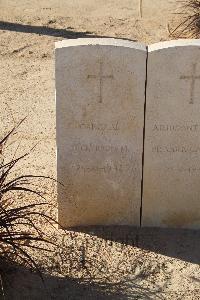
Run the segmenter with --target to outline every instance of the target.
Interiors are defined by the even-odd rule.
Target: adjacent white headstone
[[[155,44],[149,47],[147,81],[147,87],[145,137],[144,166],[144,189],[142,221],[143,226],[179,227],[186,228],[200,228],[200,40],[182,40]]]
[[[120,224],[139,225],[140,218],[142,160],[144,112],[146,67],[146,47],[140,45],[133,42],[111,39],[80,39],[76,40],[68,40],[56,43],[56,85],[57,119],[57,163],[58,181],[62,182],[65,187],[58,184],[59,223],[64,227],[84,225],[97,225]]]

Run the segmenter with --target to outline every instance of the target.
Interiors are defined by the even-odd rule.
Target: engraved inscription
[[[171,167],[166,169],[169,171],[173,171],[178,172],[176,171],[180,172],[189,173],[191,174],[196,172],[200,172],[200,167],[183,167],[177,168]]]
[[[168,146],[161,146],[157,145],[152,148],[152,152],[159,153],[191,153],[200,153],[200,146],[195,147],[189,146],[181,146],[177,145],[173,146],[172,145]]]
[[[199,79],[200,81],[200,75],[197,75],[196,72],[197,63],[196,63],[192,65],[192,74],[189,76],[184,75],[180,77],[180,79],[189,80],[191,81],[190,94],[190,102],[188,103],[193,104],[194,104],[194,100],[195,84],[197,79]]]
[[[88,75],[87,79],[97,79],[99,82],[99,101],[97,102],[101,103],[103,102],[102,97],[103,84],[104,80],[110,79],[114,79],[114,76],[112,74],[108,75],[103,74],[103,63],[104,62],[100,61],[99,72],[97,75]]]
[[[94,165],[93,166],[89,166],[82,164],[72,164],[71,166],[74,170],[76,172],[90,173],[103,174],[108,174],[108,175],[113,173],[117,174],[121,175],[119,174],[125,173],[123,174],[131,173],[135,174],[137,171],[136,167],[133,167],[133,163],[125,164],[120,164],[116,162],[112,162],[114,163],[106,163],[106,164],[102,166],[98,166]]]
[[[199,130],[200,129],[200,125],[198,124],[190,124],[192,125],[187,124],[183,125],[175,124],[157,124],[153,125],[153,131],[176,132],[180,132],[184,131],[195,132]]]
[[[118,146],[108,145],[100,145],[91,143],[87,144],[76,143],[78,144],[72,144],[72,151],[75,152],[80,152],[78,151],[85,152],[96,152],[113,153],[118,153],[125,154],[130,152],[127,145]]]
[[[70,129],[85,129],[93,131],[119,131],[120,129],[119,125],[119,121],[113,122],[110,124],[101,122],[91,121],[84,121],[80,122],[76,121],[78,122],[73,122],[68,124],[67,128]]]

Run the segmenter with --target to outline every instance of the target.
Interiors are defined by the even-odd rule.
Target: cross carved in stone
[[[190,94],[190,102],[188,103],[193,104],[194,104],[194,96],[195,88],[196,80],[199,79],[200,81],[200,75],[197,75],[196,72],[197,63],[196,63],[192,65],[192,74],[189,76],[184,76],[184,75],[180,77],[180,79],[189,80],[191,81]]]
[[[102,95],[103,86],[104,80],[110,79],[114,79],[114,77],[111,73],[111,75],[107,75],[103,74],[103,63],[104,62],[100,61],[99,72],[97,75],[88,75],[87,79],[97,79],[99,82],[99,97],[98,95],[99,101],[97,102],[101,103],[103,102]]]

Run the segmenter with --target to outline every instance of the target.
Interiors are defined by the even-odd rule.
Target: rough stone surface
[[[134,42],[111,39],[77,39],[79,40],[64,41],[56,43],[56,79],[57,123],[57,165],[58,179],[64,186],[58,185],[59,222],[63,227],[69,227],[82,225],[119,224],[139,225],[140,217],[142,158],[145,87],[146,59],[146,47]]]
[[[149,47],[148,64],[146,116],[145,153],[144,151],[144,186],[143,209],[143,226],[179,227],[184,228],[200,228],[200,40],[180,40],[155,44]]]

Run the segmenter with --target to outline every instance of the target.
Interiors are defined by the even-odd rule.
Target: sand
[[[6,133],[24,117],[28,116],[26,120],[20,127],[17,135],[13,136],[8,152],[12,152],[20,144],[16,155],[23,153],[37,145],[17,172],[47,175],[56,177],[55,107],[54,96],[55,84],[54,79],[54,42],[65,38],[91,37],[113,37],[133,40],[148,44],[170,39],[168,29],[175,17],[174,13],[178,7],[178,1],[151,0],[143,0],[141,6],[139,1],[122,0],[39,0],[0,0],[0,7],[0,110],[1,124],[0,137]],[[141,299],[200,299],[200,233],[195,231],[165,230],[137,230],[129,228],[91,228],[79,231],[58,231],[46,224],[42,227],[59,245],[55,252],[43,256],[41,252],[36,254],[36,259],[42,268],[45,278],[46,286],[43,285],[39,277],[29,272],[26,268],[10,267],[9,273],[3,279],[5,290],[6,299]],[[47,187],[49,195],[49,201],[56,206],[56,193],[54,184]],[[48,211],[52,216],[56,216],[56,207]]]

